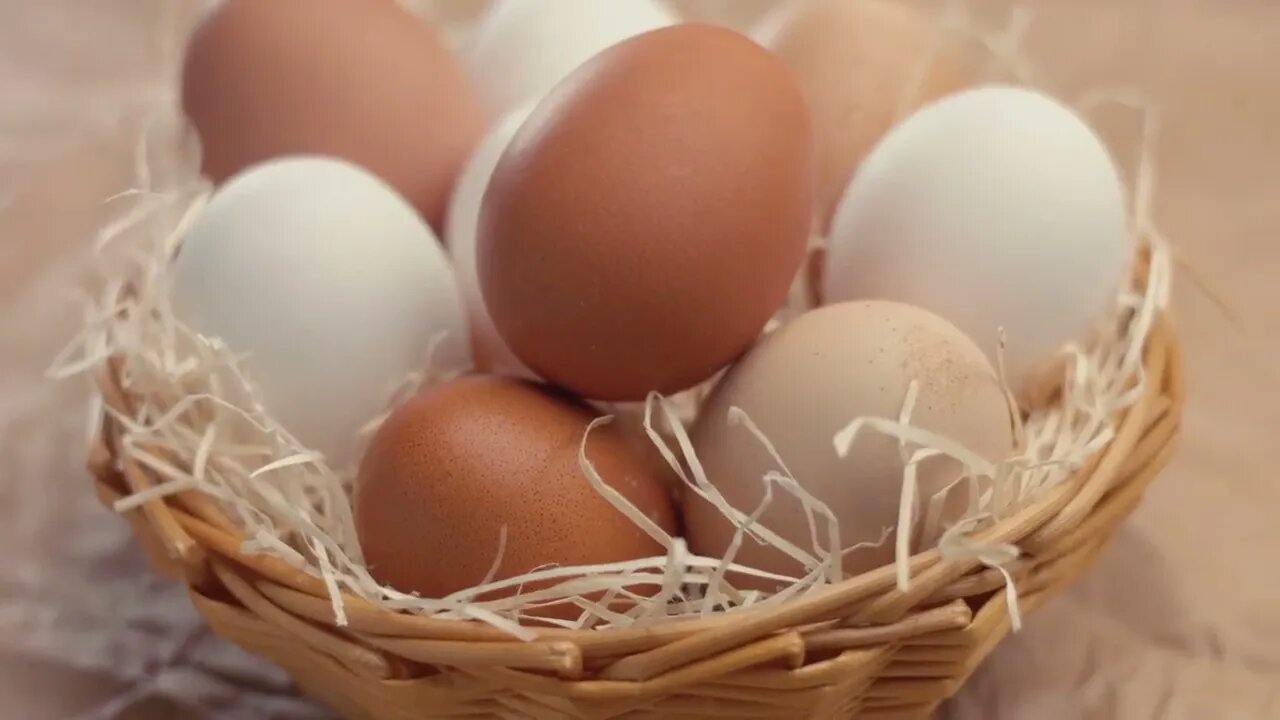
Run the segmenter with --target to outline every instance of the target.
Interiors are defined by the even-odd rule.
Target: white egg
[[[1042,93],[1012,87],[989,86],[946,97],[916,112],[891,131],[861,164],[838,205],[829,239],[824,295],[828,302],[870,298],[894,300],[922,307],[943,316],[971,336],[994,359],[1001,327],[1005,330],[1007,378],[1022,397],[1041,382],[1067,343],[1088,340],[1097,324],[1115,307],[1119,290],[1134,257],[1135,245],[1128,225],[1122,181],[1104,144],[1078,115]]]
[[[340,465],[351,461],[358,447],[358,429],[386,408],[395,391],[411,373],[424,369],[432,342],[438,343],[431,360],[431,370],[458,370],[467,366],[466,330],[453,275],[435,235],[410,205],[381,180],[353,164],[321,157],[290,157],[247,168],[216,191],[187,234],[172,268],[172,298],[175,315],[204,336],[220,338],[231,351],[245,355],[244,368],[268,412],[299,440]]]
[[[446,217],[445,240],[455,270],[459,291],[470,326],[470,334],[477,367],[487,372],[532,378],[536,377],[510,350],[498,332],[486,308],[480,288],[476,261],[476,236],[481,202],[491,176],[506,147],[532,110],[533,105],[527,105],[501,119],[475,149],[455,184]]]
[[[472,40],[466,59],[474,81],[491,114],[498,117],[530,101],[537,101],[565,76],[579,65],[602,50],[635,35],[677,23],[677,18],[666,6],[653,0],[553,0],[500,0],[483,19]]]

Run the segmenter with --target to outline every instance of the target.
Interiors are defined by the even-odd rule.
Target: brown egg
[[[896,439],[868,429],[859,434],[848,457],[838,457],[832,442],[836,434],[858,416],[898,419],[910,383],[918,380],[918,392],[909,424],[944,435],[993,463],[1006,459],[1013,446],[1011,419],[1004,392],[985,354],[966,336],[944,320],[916,307],[888,302],[847,302],[811,310],[773,333],[747,355],[724,377],[704,406],[690,436],[708,479],[737,510],[750,515],[765,496],[761,476],[780,467],[744,427],[727,423],[729,408],[740,407],[771,441],[798,484],[827,505],[839,521],[842,547],[878,540],[884,530],[897,525],[904,465]],[[719,511],[691,492],[683,509],[690,548],[700,554],[720,558],[729,545],[734,529]],[[812,555],[809,524],[799,501],[777,489],[760,522]],[[764,570],[797,576],[805,571],[798,562],[774,548],[746,540],[736,561]],[[919,498],[930,499],[962,474],[961,464],[949,458],[933,457],[919,463]],[[843,569],[850,575],[885,565],[894,559],[893,535],[881,547],[855,550],[844,557]],[[965,506],[966,493],[958,491],[945,495],[940,521],[953,521]],[[913,526],[913,551],[929,547],[938,535],[924,535],[922,521]],[[825,521],[818,519],[819,537],[825,540]]]
[[[856,167],[898,118],[931,101],[973,83],[973,70],[958,47],[944,41],[927,12],[900,0],[811,0],[789,3],[765,18],[755,35],[795,72],[812,112],[818,181],[814,192],[817,229],[824,234],[840,198]]]
[[[200,25],[188,48],[182,82],[182,104],[202,138],[204,172],[218,182],[259,161],[288,154],[332,155],[362,165],[398,189],[438,229],[455,176],[484,128],[480,106],[466,80],[463,70],[435,31],[394,2],[358,0],[227,0]]]
[[[674,392],[704,380],[744,351],[784,299],[804,252],[810,219],[812,167],[808,112],[790,71],[764,49],[733,31],[702,25],[680,25],[643,34],[603,51],[566,78],[536,108],[502,156],[483,200],[478,241],[478,267],[485,303],[509,348],[537,374],[588,398],[637,401],[651,391]]]
[[[543,386],[511,379],[473,376],[430,389],[396,410],[376,434],[362,462],[355,490],[355,509],[358,537],[373,576],[399,590],[434,598],[481,584],[497,557],[501,528],[508,530],[505,548],[495,579],[512,578],[549,564],[567,566],[625,561],[663,554],[662,546],[596,492],[581,471],[577,457],[585,429],[596,414],[584,405]],[[586,454],[605,481],[668,533],[675,534],[675,519],[666,481],[654,474],[652,461],[612,423],[593,429]],[[566,610],[548,608],[548,614],[558,616]]]

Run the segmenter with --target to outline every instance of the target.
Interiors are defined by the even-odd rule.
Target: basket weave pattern
[[[974,560],[942,561],[935,550],[912,558],[911,586],[905,593],[897,588],[893,566],[870,572],[783,605],[649,628],[597,631],[543,630],[535,641],[520,642],[484,624],[396,614],[347,595],[348,626],[335,628],[329,595],[322,581],[270,557],[240,555],[242,534],[207,496],[191,491],[151,501],[125,514],[158,572],[188,584],[193,604],[217,634],[289,671],[304,691],[352,719],[465,718],[775,718],[779,720],[851,718],[924,718],[957,689],[1011,628],[1004,576]],[[1020,611],[1028,614],[1087,570],[1140,500],[1144,489],[1169,459],[1179,427],[1183,400],[1178,347],[1163,317],[1148,340],[1144,359],[1147,383],[1142,397],[1118,418],[1115,439],[1069,481],[1054,487],[1038,503],[982,532],[982,538],[1019,545],[1024,555],[1008,568],[1016,583]],[[98,494],[106,504],[155,485],[157,478],[121,450],[118,429],[108,414],[88,457]],[[108,362],[97,382],[106,405],[130,416],[131,402],[114,365]]]

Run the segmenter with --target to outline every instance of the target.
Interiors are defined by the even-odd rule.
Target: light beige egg
[[[816,229],[824,232],[846,185],[863,158],[898,119],[924,104],[973,83],[973,68],[959,46],[946,39],[929,13],[912,4],[898,0],[806,0],[779,4],[752,33],[794,71],[811,109],[818,177],[815,192]]]
[[[1012,425],[1005,393],[984,353],[967,337],[941,318],[912,306],[882,301],[840,303],[812,310],[777,330],[743,358],[724,378],[702,409],[691,434],[694,447],[709,480],[732,506],[749,515],[764,498],[763,475],[783,469],[743,425],[727,422],[731,408],[741,408],[770,441],[798,484],[828,506],[839,522],[842,547],[877,541],[898,520],[904,465],[898,439],[868,429],[859,434],[846,458],[837,454],[832,438],[858,416],[898,419],[912,382],[918,389],[909,424],[946,436],[992,462],[1006,459],[1013,447]],[[733,536],[733,527],[716,508],[690,491],[683,509],[690,548],[702,555],[722,558]],[[808,519],[799,500],[777,490],[759,522],[794,545],[814,555]],[[794,576],[806,571],[799,562],[772,547],[746,539],[735,561],[763,570]],[[946,457],[933,457],[920,462],[918,479],[921,499],[935,497],[963,474],[961,463]],[[848,552],[842,565],[847,574],[856,574],[893,561],[895,537],[891,534],[881,546]],[[944,497],[938,530],[965,508],[967,497],[958,484]],[[913,527],[912,550],[920,550],[936,543],[938,532],[925,536],[922,522]],[[827,538],[820,520],[819,537]]]

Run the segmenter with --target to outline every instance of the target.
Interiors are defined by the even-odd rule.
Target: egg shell
[[[817,173],[815,207],[817,231],[825,233],[838,202],[856,167],[898,119],[920,106],[973,83],[973,68],[958,46],[945,40],[931,15],[919,7],[896,0],[807,0],[779,4],[754,31],[754,35],[794,71],[811,109]]]
[[[450,257],[453,262],[460,291],[469,319],[473,350],[477,368],[483,371],[535,379],[533,375],[508,348],[493,323],[481,293],[476,262],[476,231],[482,199],[494,169],[511,139],[532,110],[532,104],[509,114],[493,127],[477,147],[460,175],[448,208],[445,238]]]
[[[595,491],[580,468],[578,454],[587,426],[597,414],[584,405],[544,386],[507,378],[474,375],[433,388],[398,408],[376,434],[362,462],[355,492],[355,517],[361,548],[375,578],[399,590],[436,598],[481,584],[497,558],[501,531],[506,527],[506,543],[494,580],[518,576],[550,564],[565,566],[617,562],[661,555],[663,547]],[[613,424],[592,429],[585,453],[604,480],[665,531],[675,534],[675,515],[664,479],[657,477],[639,449]],[[567,612],[576,618],[577,608],[548,608],[553,617]]]
[[[969,335],[995,360],[1002,327],[1008,342],[1004,355],[1009,382],[1025,399],[1067,343],[1087,341],[1095,328],[1116,308],[1120,285],[1129,272],[1136,248],[1129,229],[1121,179],[1103,143],[1075,112],[1039,91],[991,85],[953,95],[924,108],[895,128],[862,164],[840,204],[828,244],[825,296],[830,301],[877,297],[914,304],[944,316]]]
[[[539,100],[570,72],[597,53],[632,36],[676,23],[678,19],[662,3],[649,0],[610,0],[606,3],[598,0],[499,0],[481,20],[466,54],[468,69],[490,113],[496,116],[510,112],[527,103]]]
[[[456,173],[483,132],[483,112],[461,65],[433,30],[395,2],[360,0],[227,0],[199,26],[188,47],[182,78],[182,103],[202,139],[204,172],[219,183],[249,165],[278,156],[294,154],[319,154],[339,157],[366,167],[405,195],[430,223],[439,228]]]
[[[270,413],[296,437],[338,464],[356,461],[357,430],[385,409],[394,392],[411,372],[423,370],[433,337],[442,336],[431,362],[434,370],[457,371],[467,366],[466,330],[451,269],[431,229],[393,189],[358,166],[329,158],[295,157],[275,160],[245,170],[215,192],[186,235],[172,269],[172,302],[175,315],[203,335],[220,338],[232,352],[245,355],[244,367]]]
[[[735,509],[750,515],[764,498],[763,474],[782,469],[744,427],[727,422],[730,407],[741,408],[769,439],[797,483],[831,508],[840,525],[842,547],[877,541],[883,531],[897,525],[904,466],[897,439],[868,429],[858,435],[847,458],[838,457],[832,438],[857,417],[899,418],[911,382],[919,385],[909,424],[944,435],[993,462],[1005,459],[1013,449],[1013,435],[1008,403],[990,363],[972,341],[940,317],[919,309],[891,302],[873,301],[830,305],[807,312],[768,336],[727,374],[704,405],[691,434],[692,444],[709,480]],[[720,558],[729,546],[734,528],[713,505],[689,491],[683,508],[689,547],[698,554]],[[807,552],[814,553],[808,524],[800,501],[776,488],[760,523]],[[780,551],[747,539],[734,561],[763,570],[799,577],[808,570]],[[932,457],[919,463],[919,497],[928,500],[961,476],[961,465],[948,457]],[[846,555],[842,567],[850,576],[893,561],[895,542],[893,535],[880,547],[858,549]],[[944,497],[942,520],[957,519],[968,496],[957,490]],[[920,551],[937,541],[918,524],[913,527],[913,548]],[[825,542],[825,522],[818,517],[818,537]],[[743,585],[773,589],[767,583],[743,581]]]
[[[686,24],[653,31],[608,48],[574,72],[537,106],[500,159],[482,203],[477,249],[481,289],[494,323],[512,351],[536,373],[585,397],[604,400],[639,400],[652,390],[671,393],[703,381],[746,349],[786,297],[806,246],[810,218],[812,157],[807,108],[790,72],[763,48],[735,32],[710,26]]]

